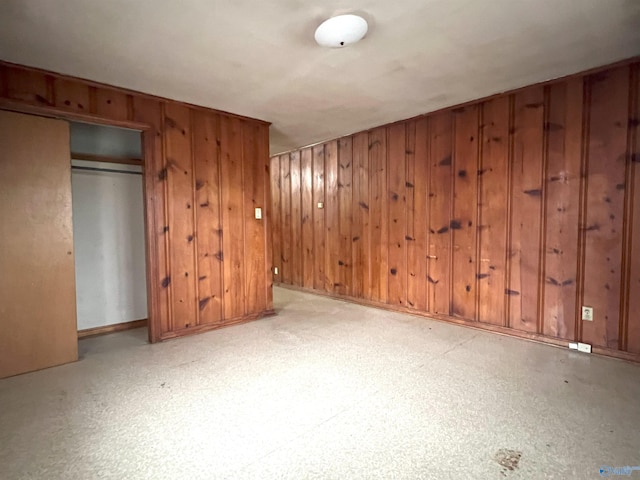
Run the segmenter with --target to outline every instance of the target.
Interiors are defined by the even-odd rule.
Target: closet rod
[[[125,174],[142,175],[142,172],[136,171],[121,170],[113,169],[98,168],[94,167],[76,166],[72,165],[71,168],[77,170],[95,171],[102,172],[120,173]]]

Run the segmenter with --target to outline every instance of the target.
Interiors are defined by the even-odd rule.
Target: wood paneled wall
[[[143,130],[150,340],[155,341],[201,331],[250,319],[272,312],[271,248],[269,231],[270,203],[268,124],[264,122],[20,66],[0,62],[0,108],[139,129]],[[255,219],[254,211],[256,207],[262,208],[263,219]]]
[[[273,250],[276,282],[515,335],[561,344],[576,340],[594,345],[594,351],[640,361],[640,65],[637,61],[520,90],[410,120],[385,126],[271,158],[272,207],[274,211]],[[594,307],[594,322],[581,321],[581,305]]]

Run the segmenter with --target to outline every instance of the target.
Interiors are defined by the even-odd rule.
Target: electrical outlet
[[[319,209],[323,209],[324,207],[324,206],[323,202],[318,202],[317,207]]]
[[[258,219],[262,219],[262,209],[258,207],[256,207],[255,210],[255,218]]]
[[[274,267],[274,274],[277,275],[278,273],[278,267]]]
[[[586,306],[582,306],[582,320],[587,321],[593,321],[593,308],[591,307]]]
[[[591,350],[592,348],[590,344],[582,343],[578,343],[578,351],[586,353],[591,353]]]
[[[583,343],[579,342],[570,342],[569,344],[569,348],[573,350],[577,350],[581,352],[587,353],[591,353],[592,348],[590,344]]]

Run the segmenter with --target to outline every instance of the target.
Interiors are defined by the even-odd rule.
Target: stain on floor
[[[494,460],[503,468],[501,472],[505,477],[507,471],[513,471],[519,468],[519,462],[522,456],[522,452],[514,450],[508,449],[499,449],[494,456]]]

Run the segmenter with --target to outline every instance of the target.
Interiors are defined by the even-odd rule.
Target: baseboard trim
[[[384,303],[323,291],[287,284],[274,282],[274,286],[337,299],[348,302],[396,312],[400,312],[430,319],[495,333],[563,348],[567,348],[571,340],[566,340],[535,333],[525,332],[502,326],[483,323],[440,314],[433,314],[401,306],[389,305]],[[631,362],[640,363],[640,354],[593,346],[592,353]]]
[[[132,329],[144,327],[148,325],[148,319],[141,319],[127,322],[103,326],[80,330],[78,332],[78,337],[79,339],[112,333]]]
[[[261,318],[276,315],[275,309],[269,309],[264,311],[235,318],[222,320],[221,323],[205,324],[164,333],[160,337],[160,341],[168,340],[185,336],[202,333],[222,328],[241,324],[260,319]]]

